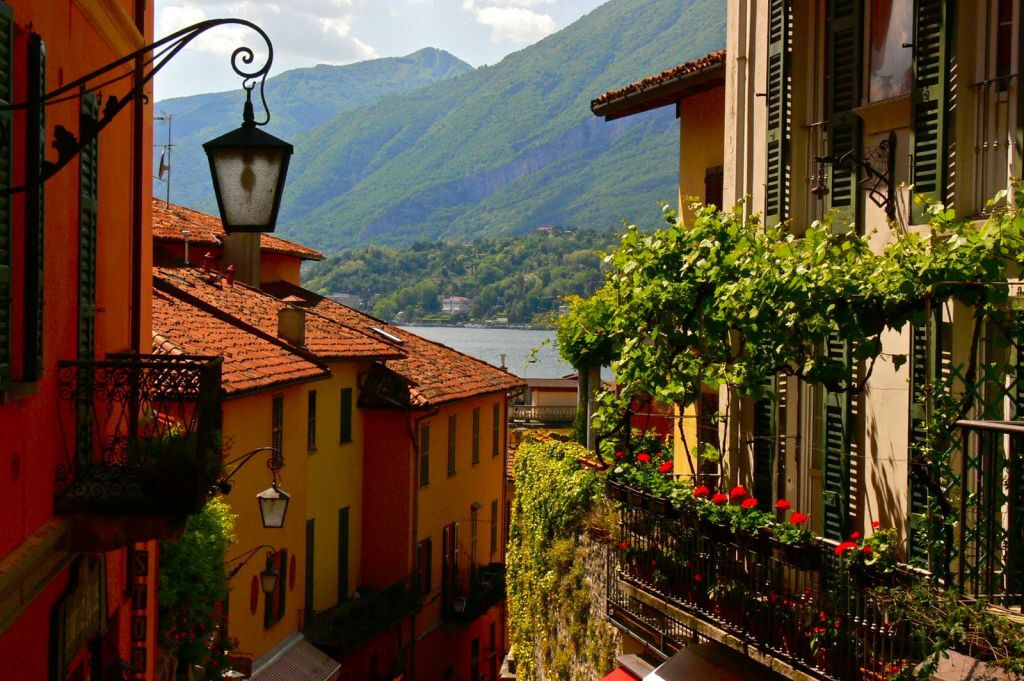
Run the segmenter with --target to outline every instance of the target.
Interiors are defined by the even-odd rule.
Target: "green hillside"
[[[407,92],[472,70],[471,66],[444,51],[428,48],[400,58],[383,58],[342,66],[321,65],[288,71],[267,80],[267,97],[273,118],[266,129],[273,134],[291,141],[344,112],[372,104],[385,96]],[[174,147],[172,151],[172,201],[204,210],[215,209],[207,161],[201,145],[241,122],[243,96],[240,90],[161,100],[155,108],[158,115],[171,114]],[[166,127],[158,124],[155,134],[157,145],[166,141]],[[163,198],[165,190],[163,183],[155,182],[155,194]],[[257,101],[257,118],[263,116]]]
[[[405,248],[371,246],[349,250],[312,266],[305,278],[305,285],[324,294],[343,293],[359,296],[365,309],[385,319],[393,319],[400,311],[408,321],[440,314],[442,298],[457,295],[472,299],[469,319],[491,319],[506,317],[513,323],[536,322],[539,317],[556,313],[566,294],[588,295],[601,283],[601,255],[619,242],[615,233],[589,230],[555,230],[551,233],[534,232],[525,236],[477,239],[469,243],[418,241]]]
[[[281,233],[332,253],[361,242],[407,244],[419,239],[458,239],[522,233],[543,225],[558,224],[604,229],[618,226],[623,218],[639,219],[655,210],[656,200],[675,200],[678,133],[671,109],[606,123],[589,114],[589,100],[602,92],[723,47],[725,32],[724,0],[612,0],[561,31],[492,65],[403,95],[387,97],[370,106],[340,115],[299,139],[282,212]]]

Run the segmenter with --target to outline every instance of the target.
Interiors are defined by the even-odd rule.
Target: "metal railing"
[[[346,601],[326,610],[308,615],[304,618],[303,633],[306,639],[336,658],[348,652],[380,632],[404,620],[417,612],[420,606],[420,596],[415,593],[412,577],[407,577],[379,590]]]
[[[469,623],[481,616],[490,608],[499,603],[505,598],[505,565],[498,563],[483,565],[472,565],[467,561],[459,565],[457,578],[443,600],[442,606],[445,619],[458,623]]]
[[[913,639],[906,624],[890,622],[871,596],[871,587],[901,585],[928,578],[928,574],[907,568],[883,575],[848,569],[828,542],[798,548],[772,547],[766,537],[748,541],[730,536],[717,536],[688,517],[670,517],[626,504],[621,509],[622,544],[610,553],[609,608],[614,620],[630,621],[636,629],[656,632],[652,644],[669,653],[686,639],[693,623],[684,622],[686,615],[747,642],[756,650],[817,678],[840,681],[886,678],[892,670],[915,664],[923,658],[923,642]],[[623,595],[629,589],[645,598]]]
[[[1013,118],[1013,106],[1018,80],[1016,73],[981,81],[974,86],[976,106],[975,117],[974,168],[975,183],[974,206],[978,214],[985,212],[987,202],[996,192],[1008,188],[1013,166],[1015,122]]]
[[[116,355],[104,360],[59,362],[58,369],[58,424],[62,432],[65,451],[56,473],[55,508],[59,514],[83,513],[115,515],[185,515],[197,512],[205,504],[221,471],[220,431],[221,425],[221,359],[195,356]]]
[[[576,416],[577,406],[546,406],[524,405],[511,405],[510,414],[510,420],[514,422],[534,422],[546,424],[559,423],[572,424]]]

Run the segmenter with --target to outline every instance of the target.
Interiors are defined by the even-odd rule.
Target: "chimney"
[[[226,269],[226,274],[225,281],[228,286],[232,287],[235,280],[235,274],[236,270],[233,265],[229,265]]]
[[[181,234],[183,235],[184,243],[184,264],[186,267],[190,265],[189,258],[189,238],[191,234],[191,231],[187,229],[182,229]]]
[[[260,287],[260,233],[235,233],[225,234],[223,241],[223,258],[225,265],[235,265],[238,280],[253,287]]]
[[[281,301],[287,304],[278,311],[278,337],[296,347],[303,347],[305,338],[305,310],[298,306],[304,304],[303,300],[295,296],[289,296]]]

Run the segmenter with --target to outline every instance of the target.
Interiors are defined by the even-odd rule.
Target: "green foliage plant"
[[[589,454],[581,445],[529,437],[518,447],[514,463],[515,495],[512,510],[507,561],[508,608],[511,643],[516,657],[518,678],[528,681],[544,678],[575,679],[593,678],[593,670],[606,674],[613,662],[615,646],[611,625],[591,611],[593,599],[578,539],[585,534],[587,520],[595,511],[595,500],[604,500],[601,476],[591,468],[583,466],[578,462]]]
[[[221,633],[226,620],[225,604],[228,592],[225,558],[228,547],[234,540],[234,518],[228,505],[221,498],[213,497],[198,514],[189,516],[185,529],[177,542],[165,541],[161,543],[159,571],[159,606],[158,635],[161,647],[176,654],[180,665],[202,667],[210,680],[219,680],[224,669],[225,657],[232,647],[232,642],[224,639]]]

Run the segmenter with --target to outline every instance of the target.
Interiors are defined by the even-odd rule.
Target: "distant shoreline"
[[[466,323],[448,323],[431,321],[429,322],[388,322],[400,327],[420,327],[453,328],[494,329],[530,330],[543,331],[552,331],[556,330],[556,326],[550,326],[527,324],[520,324],[474,323],[470,322]]]

